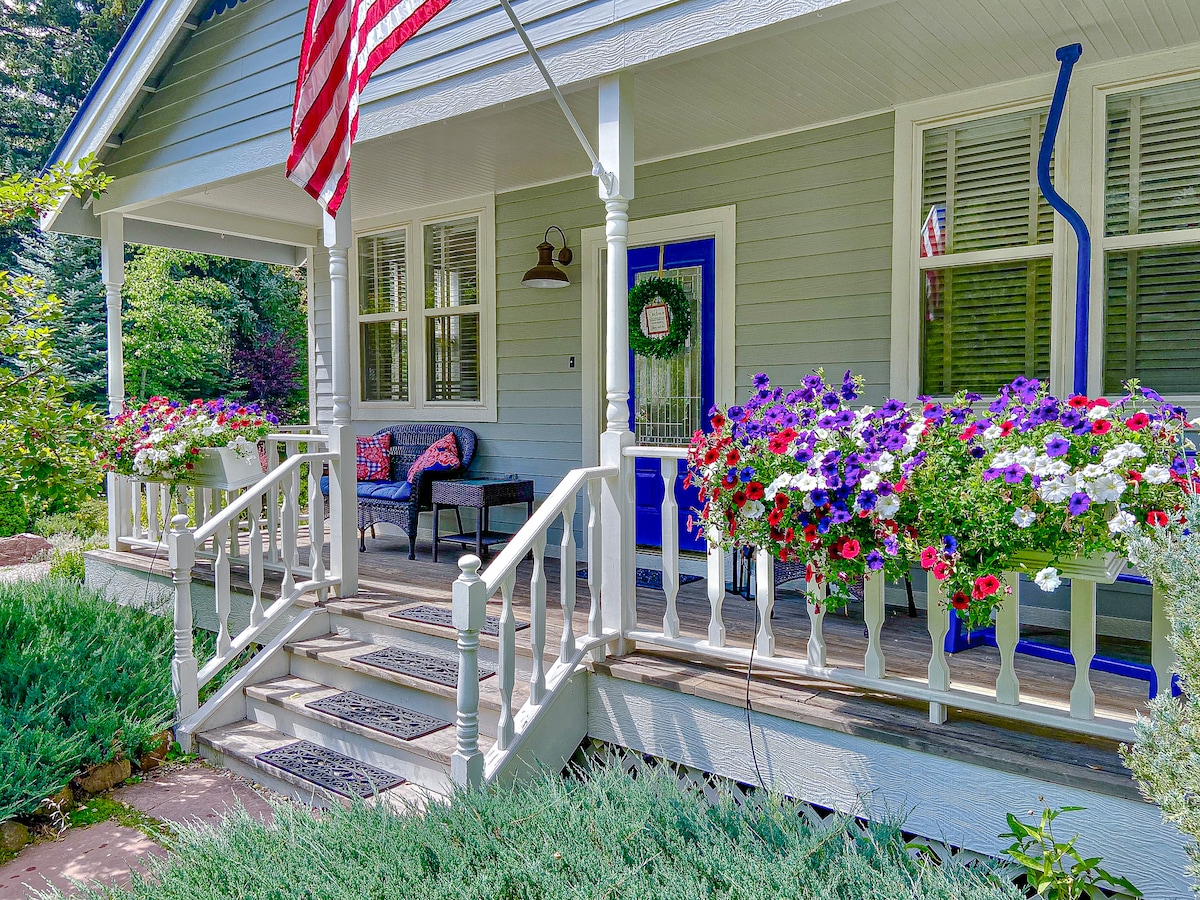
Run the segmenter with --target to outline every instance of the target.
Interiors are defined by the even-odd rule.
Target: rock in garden
[[[145,772],[159,767],[165,760],[170,748],[172,735],[170,731],[164,731],[151,740],[157,739],[157,744],[137,761],[139,770]]]
[[[10,820],[0,824],[0,850],[12,853],[19,851],[31,840],[30,832],[26,826],[18,822]]]
[[[43,537],[34,534],[24,533],[0,539],[0,567],[24,564],[53,549],[53,545]]]
[[[81,790],[87,793],[94,794],[102,793],[114,787],[129,778],[131,774],[131,762],[127,759],[122,759],[100,765],[80,775],[75,782]]]

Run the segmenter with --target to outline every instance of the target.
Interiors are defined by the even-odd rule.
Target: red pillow
[[[390,481],[390,461],[388,452],[391,444],[391,436],[388,432],[380,435],[356,438],[357,481]]]
[[[448,433],[442,438],[430,445],[417,459],[408,470],[407,479],[409,483],[413,483],[415,478],[424,470],[439,470],[458,469],[461,465],[456,441],[453,433]]]

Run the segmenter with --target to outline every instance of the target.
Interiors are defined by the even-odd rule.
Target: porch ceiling
[[[813,24],[778,26],[706,46],[702,51],[668,57],[636,69],[636,148],[639,161],[669,157],[890,108],[910,101],[1056,71],[1053,50],[1065,43],[1082,41],[1087,65],[1136,54],[1200,43],[1200,3],[1165,0],[895,0],[881,4],[845,5],[853,11],[827,15]],[[356,145],[352,194],[355,220],[368,220],[451,199],[586,175],[589,164],[555,105],[546,97],[413,129]],[[185,203],[272,219],[310,229],[320,224],[316,205],[283,179],[281,166],[184,198]],[[596,87],[576,84],[567,99],[586,132],[596,133]]]

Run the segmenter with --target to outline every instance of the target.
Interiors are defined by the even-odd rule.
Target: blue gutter
[[[1083,53],[1082,45],[1078,43],[1061,47],[1055,53],[1061,64],[1037,161],[1037,176],[1039,188],[1051,207],[1066,219],[1074,231],[1077,242],[1077,259],[1073,390],[1075,394],[1087,395],[1088,341],[1091,254],[1091,243],[1089,231],[1081,216],[1054,188],[1050,173],[1050,162],[1060,123],[1073,67]]]

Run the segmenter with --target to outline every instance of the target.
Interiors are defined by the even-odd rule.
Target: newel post
[[[620,475],[604,480],[601,492],[601,524],[604,553],[601,582],[603,629],[624,634],[636,625],[633,483],[633,460],[625,457],[624,450],[634,444],[635,437],[630,430],[628,401],[630,396],[628,316],[625,299],[628,293],[628,207],[634,193],[633,110],[632,74],[623,73],[601,78],[599,89],[599,159],[609,177],[600,179],[600,198],[605,201],[607,250],[606,331],[605,359],[606,427],[600,438],[600,461],[603,466],[617,468]],[[618,655],[630,649],[623,639],[613,648]]]
[[[194,535],[188,528],[189,521],[187,515],[177,515],[171,519],[171,529],[168,539],[169,560],[174,588],[174,656],[172,664],[173,689],[177,700],[179,721],[184,721],[198,709],[198,668],[193,646],[193,617],[191,597],[192,568],[195,562],[196,545]],[[179,738],[185,752],[190,750],[190,736],[180,734]]]
[[[479,634],[485,622],[486,610],[486,584],[479,578],[480,559],[473,555],[465,555],[460,561],[461,573],[452,588],[452,619],[456,630],[459,655],[456,726],[456,748],[451,759],[451,778],[455,784],[473,787],[482,786],[484,779],[484,758],[479,748],[479,689],[478,662]]]
[[[323,237],[329,256],[331,315],[332,421],[329,428],[330,448],[338,457],[330,464],[330,567],[340,581],[338,595],[344,597],[357,593],[358,581],[356,458],[355,434],[351,408],[351,364],[350,301],[348,257],[353,238],[350,203],[347,195],[335,217],[323,214]]]
[[[124,259],[123,217],[118,213],[109,213],[100,217],[101,235],[101,264],[106,302],[107,378],[108,415],[117,415],[122,411],[125,397],[123,352],[122,291],[125,278]],[[119,477],[114,472],[106,476],[106,489],[108,509],[108,549],[115,551],[121,549],[119,538],[128,518],[125,495]]]

